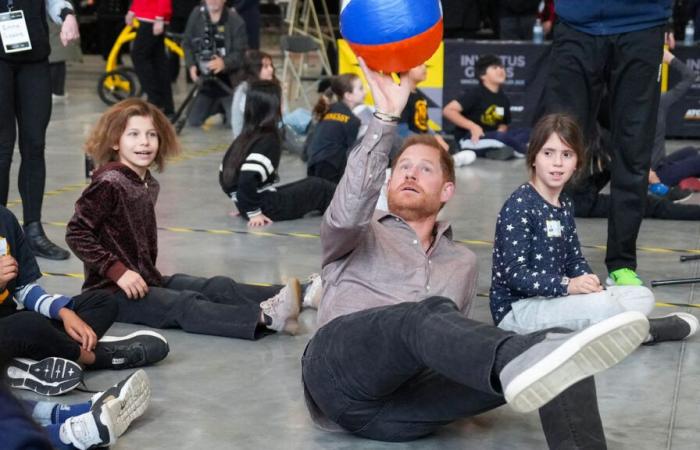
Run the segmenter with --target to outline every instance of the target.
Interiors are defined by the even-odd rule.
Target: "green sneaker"
[[[636,272],[630,269],[626,268],[621,268],[609,273],[606,283],[609,286],[639,286],[644,285],[642,281],[636,273]]]

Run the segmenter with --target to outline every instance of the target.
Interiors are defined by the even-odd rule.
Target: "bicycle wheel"
[[[137,96],[137,78],[126,71],[121,69],[108,72],[102,75],[98,81],[97,90],[98,95],[104,103],[110,106],[126,98]]]
[[[131,78],[135,86],[135,92],[134,96],[139,97],[143,96],[143,89],[137,74],[134,68],[128,67],[123,67],[119,69],[127,73]]]

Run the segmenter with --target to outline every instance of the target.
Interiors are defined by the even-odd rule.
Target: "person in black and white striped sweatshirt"
[[[281,133],[278,125],[281,118],[281,89],[278,83],[274,81],[261,80],[251,83],[247,96],[244,117],[244,124],[242,132],[233,142],[224,156],[219,175],[220,184],[225,193],[233,200],[242,216],[248,219],[248,225],[252,227],[264,226],[273,222],[300,218],[312,211],[324,212],[332,199],[335,189],[335,183],[316,177],[309,177],[283,186],[275,186],[279,179],[277,172],[281,154]]]

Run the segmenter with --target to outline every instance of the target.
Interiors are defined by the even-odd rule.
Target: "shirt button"
[[[418,240],[413,240],[413,244],[418,244]]]
[[[432,264],[432,260],[428,260],[428,264]]]
[[[430,287],[428,284],[426,287],[427,292],[428,291],[430,291]]]
[[[374,133],[372,137],[373,137],[374,140],[377,140],[379,137],[380,136],[376,133]]]

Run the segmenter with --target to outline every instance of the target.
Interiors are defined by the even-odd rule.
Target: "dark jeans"
[[[232,96],[228,95],[220,96],[214,96],[200,91],[194,99],[188,118],[188,125],[193,126],[201,126],[209,116],[222,112],[225,114],[225,126],[230,128],[231,117]]]
[[[500,344],[514,334],[496,327],[464,318],[452,301],[441,297],[432,297],[417,303],[403,303],[386,307],[374,308],[340,317],[321,327],[309,343],[302,359],[302,377],[313,411],[314,405],[329,419],[352,433],[367,438],[386,441],[406,441],[420,438],[455,420],[476,415],[505,404],[494,365]],[[592,377],[576,384],[539,410],[549,448],[605,448],[605,439],[598,411],[594,382]]]
[[[506,145],[511,147],[516,151],[522,154],[527,154],[527,145],[529,141],[531,130],[530,128],[509,128],[506,132],[492,131],[485,132],[485,138],[498,140]],[[480,154],[478,150],[476,154]]]
[[[148,101],[158,107],[166,114],[174,114],[174,105],[167,58],[165,53],[164,38],[164,33],[157,36],[153,35],[153,24],[141,20],[131,51],[134,67],[144,91],[147,95]]]
[[[669,186],[676,186],[682,179],[690,177],[700,177],[700,150],[696,147],[684,147],[662,159],[657,168],[656,172],[663,183]]]
[[[312,165],[308,166],[307,171],[307,176],[312,177],[316,177],[324,179],[336,184],[339,182],[342,177],[344,172],[344,168],[336,168],[333,164],[323,161],[322,161]]]
[[[536,19],[536,14],[531,15],[515,16],[504,16],[499,19],[499,23],[500,39],[505,40],[533,40],[533,29]]]
[[[646,198],[646,203],[644,217],[651,218],[674,220],[700,220],[700,205],[690,204],[676,204],[665,198],[660,198],[649,195]],[[605,194],[599,194],[595,196],[584,195],[582,196],[574,196],[574,209],[576,217],[599,218],[607,218],[610,210],[610,196]]]
[[[324,179],[316,177],[309,177],[278,187],[276,191],[266,191],[262,193],[262,202],[261,209],[264,215],[274,221],[278,221],[298,219],[311,212],[316,211],[323,214],[330,203],[334,195],[336,184]]]
[[[21,159],[18,180],[18,187],[22,201],[24,224],[40,220],[45,185],[46,171],[44,155],[46,131],[51,114],[51,84],[48,61],[16,63],[0,59],[0,205],[6,205],[8,198],[10,172],[17,130],[19,131],[19,148]]]
[[[58,357],[77,361],[80,355],[80,344],[66,334],[62,321],[52,320],[34,311],[20,311],[0,319],[0,347],[4,348],[11,357],[20,357],[38,360],[49,357]],[[72,310],[91,327],[99,339],[103,336],[116,319],[117,313],[117,305],[112,299],[108,291],[96,290],[83,293],[73,298]]]
[[[65,95],[66,66],[65,61],[61,61],[54,63],[50,63],[50,67],[51,89],[52,94],[61,96]]]
[[[261,312],[259,304],[278,293],[282,286],[263,287],[237,283],[230,278],[219,276],[207,279],[183,274],[176,274],[164,279],[163,287],[149,287],[149,292],[144,298],[135,300],[128,299],[122,290],[114,294],[120,308],[116,321],[137,324],[142,324],[156,328],[180,328],[187,332],[245,339],[255,339]]]
[[[595,127],[602,96],[606,87],[610,98],[612,155],[610,215],[608,225],[606,264],[609,271],[625,268],[636,269],[636,242],[644,211],[652,146],[654,137],[660,90],[658,76],[663,47],[663,26],[621,34],[598,36],[581,33],[560,22],[555,28],[546,98],[547,112],[568,112],[574,115],[582,126],[584,138],[595,136]]]

